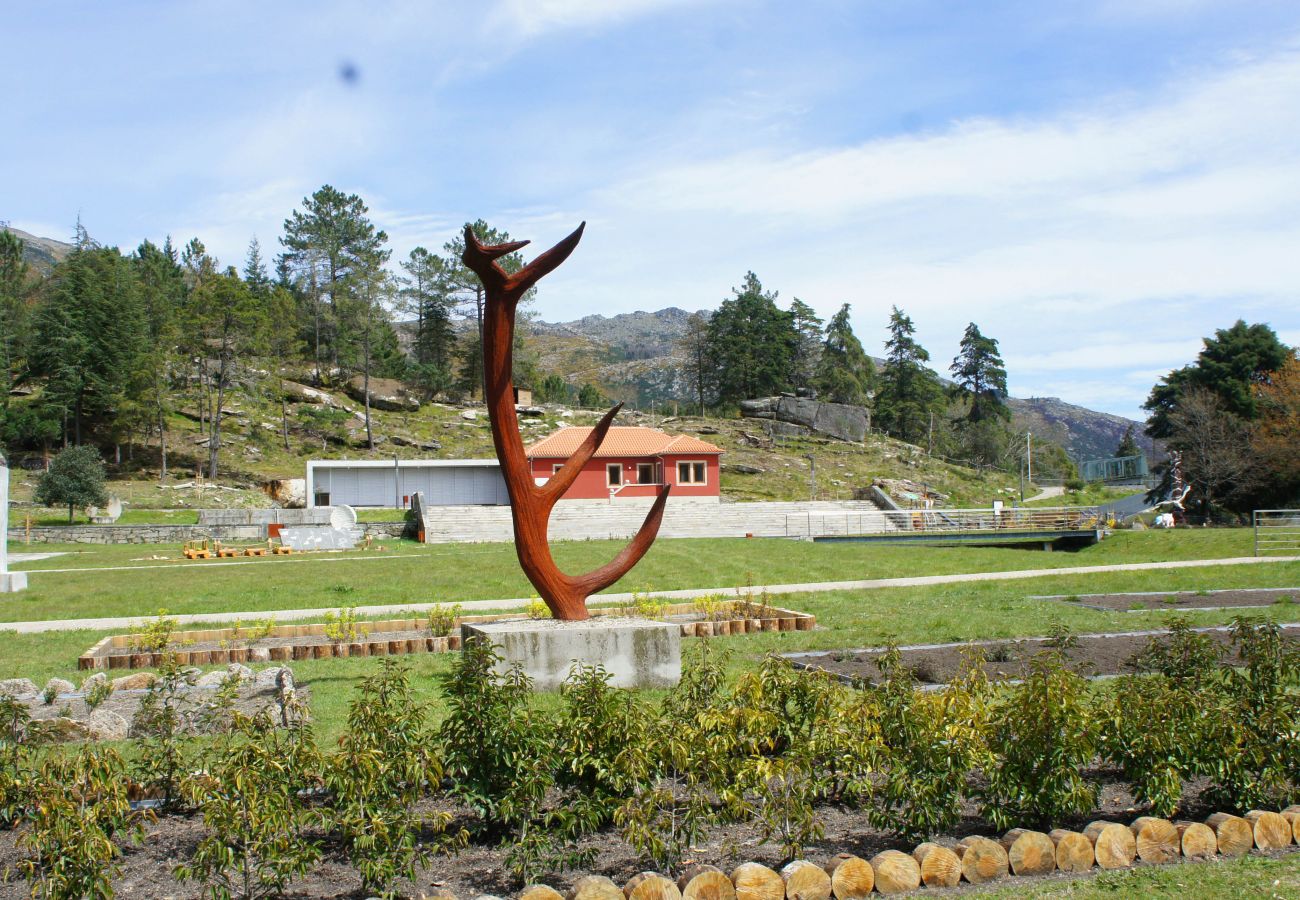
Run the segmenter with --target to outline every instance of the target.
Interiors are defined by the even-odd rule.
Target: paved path
[[[1063,496],[1065,489],[1063,485],[1056,485],[1054,486],[1045,486],[1038,494],[1026,499],[1025,503]]]
[[[1246,557],[1069,567],[831,582],[767,585],[748,588],[724,587],[653,591],[655,597],[674,600],[687,600],[709,595],[735,595],[744,590],[772,595],[935,585],[1128,571],[1300,562],[1300,557]],[[0,623],[0,629],[24,633],[70,630],[114,630],[136,627],[151,617],[126,617]],[[232,622],[273,616],[281,622],[323,617],[328,612],[336,612],[335,608],[188,614],[168,616],[179,624]],[[356,615],[399,616],[425,612],[437,604],[428,602],[355,607]],[[533,598],[463,601],[460,606],[467,611],[523,609]],[[632,593],[595,595],[596,602],[625,602],[633,599]]]

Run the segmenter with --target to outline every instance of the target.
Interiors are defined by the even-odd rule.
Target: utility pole
[[[804,456],[810,463],[810,501],[815,501],[816,497],[816,479],[815,456],[808,454]]]
[[[1026,454],[1027,480],[1032,482],[1032,450],[1031,441],[1032,433],[1027,430],[1026,437]]]

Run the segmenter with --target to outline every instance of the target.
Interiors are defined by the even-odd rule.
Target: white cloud
[[[606,25],[649,14],[668,8],[690,5],[699,0],[502,0],[491,16],[492,25],[513,30],[522,37],[531,38],[549,31],[568,28]]]

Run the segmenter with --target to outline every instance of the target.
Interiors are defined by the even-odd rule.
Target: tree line
[[[799,393],[832,402],[869,408],[875,429],[961,462],[1014,470],[1021,464],[1023,443],[1013,429],[1007,399],[1007,372],[995,339],[983,334],[976,323],[968,324],[950,368],[951,384],[946,386],[929,366],[930,354],[916,339],[913,320],[895,305],[890,313],[885,361],[878,369],[853,331],[847,302],[825,323],[808,304],[795,297],[784,310],[777,304],[778,292],[766,290],[752,271],[715,312],[693,313],[676,350],[690,397],[698,408],[733,406],[742,400],[785,393]],[[1060,447],[1046,452],[1063,472],[1072,466]]]

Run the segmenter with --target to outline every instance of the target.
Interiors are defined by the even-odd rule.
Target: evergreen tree
[[[1141,455],[1142,451],[1136,441],[1134,433],[1134,427],[1131,423],[1126,429],[1123,436],[1114,453],[1115,457],[1128,457]]]
[[[19,367],[26,354],[26,335],[28,316],[27,302],[31,292],[29,268],[23,258],[24,242],[9,230],[0,226],[0,414],[6,409],[10,389],[19,375]]]
[[[140,292],[132,265],[114,248],[99,248],[78,224],[77,248],[53,270],[49,285],[49,300],[38,310],[31,363],[33,372],[48,379],[42,400],[56,409],[67,424],[64,437],[79,445],[90,428],[111,422],[123,401],[146,340]]]
[[[450,387],[455,334],[450,321],[455,299],[449,294],[446,261],[422,247],[416,247],[401,265],[405,272],[401,294],[406,311],[415,315],[415,331],[412,350],[414,379],[430,397]]]
[[[389,251],[384,250],[388,235],[369,220],[367,207],[358,195],[343,193],[327,184],[302,201],[302,211],[295,210],[284,223],[284,235],[281,239],[286,263],[295,274],[311,304],[311,322],[309,330],[318,381],[323,361],[330,359],[338,366],[346,344],[355,336],[339,333],[348,326],[343,319],[343,310],[360,269],[386,262]]]
[[[255,235],[250,241],[243,272],[243,279],[253,296],[263,300],[269,296],[272,283],[261,254],[260,243]]]
[[[165,480],[168,473],[168,450],[166,440],[166,421],[172,407],[172,374],[178,363],[177,353],[185,291],[181,268],[173,255],[146,240],[138,248],[132,260],[140,288],[144,323],[147,335],[132,382],[133,405],[142,428],[146,431],[155,431],[159,442],[160,464],[160,479]]]
[[[970,405],[965,419],[972,424],[991,419],[1010,420],[1010,411],[1005,402],[1007,391],[1006,370],[998,350],[998,342],[982,334],[974,322],[967,326],[960,344],[959,353],[950,367],[957,389]]]
[[[892,310],[889,326],[890,337],[886,343],[886,360],[881,372],[875,406],[875,418],[880,427],[898,439],[919,444],[928,433],[932,415],[942,412],[942,390],[937,376],[923,364],[929,361],[929,354],[914,338],[915,329],[911,319],[895,306]]]
[[[461,353],[462,360],[459,385],[472,395],[482,388],[482,336],[485,293],[477,275],[463,263],[464,241],[463,233],[458,233],[454,239],[445,244],[443,261],[445,289],[474,321],[475,327],[463,337]],[[511,239],[509,233],[492,227],[480,219],[469,224],[478,241],[487,245],[508,243]],[[497,264],[509,275],[520,270],[524,264],[522,255],[515,251],[497,259]],[[535,299],[537,289],[533,287],[520,299],[520,306]],[[516,350],[522,340],[525,329],[520,321],[516,323]],[[523,383],[518,369],[511,371],[517,385]]]
[[[778,308],[776,304],[777,292],[766,292],[754,272],[747,272],[742,287],[733,289],[734,297],[724,301],[708,322],[708,350],[713,369],[713,378],[720,401],[730,402],[771,395],[789,388],[798,339],[791,313]]]
[[[1231,328],[1217,330],[1214,337],[1204,339],[1204,345],[1195,363],[1171,372],[1155,385],[1143,407],[1151,413],[1146,431],[1154,438],[1166,439],[1174,432],[1170,419],[1186,394],[1198,388],[1209,391],[1217,396],[1226,411],[1246,421],[1256,420],[1258,412],[1253,387],[1267,381],[1270,374],[1281,369],[1289,355],[1289,349],[1268,325],[1261,323],[1250,325],[1239,319]]]
[[[714,372],[709,351],[709,330],[710,314],[706,312],[696,312],[689,315],[682,335],[677,342],[676,347],[677,354],[682,361],[682,372],[687,386],[698,405],[698,414],[703,416],[705,407],[706,395],[710,390]]]
[[[850,321],[850,305],[845,303],[827,324],[816,377],[816,386],[822,398],[831,402],[859,405],[867,404],[875,376],[874,366],[852,329]]]
[[[790,312],[796,337],[790,382],[796,388],[813,388],[818,372],[818,364],[822,347],[822,321],[811,307],[799,299],[795,297],[791,303]]]
[[[578,405],[582,408],[599,408],[608,405],[608,402],[598,387],[590,383],[584,383],[581,387],[578,394]]]

